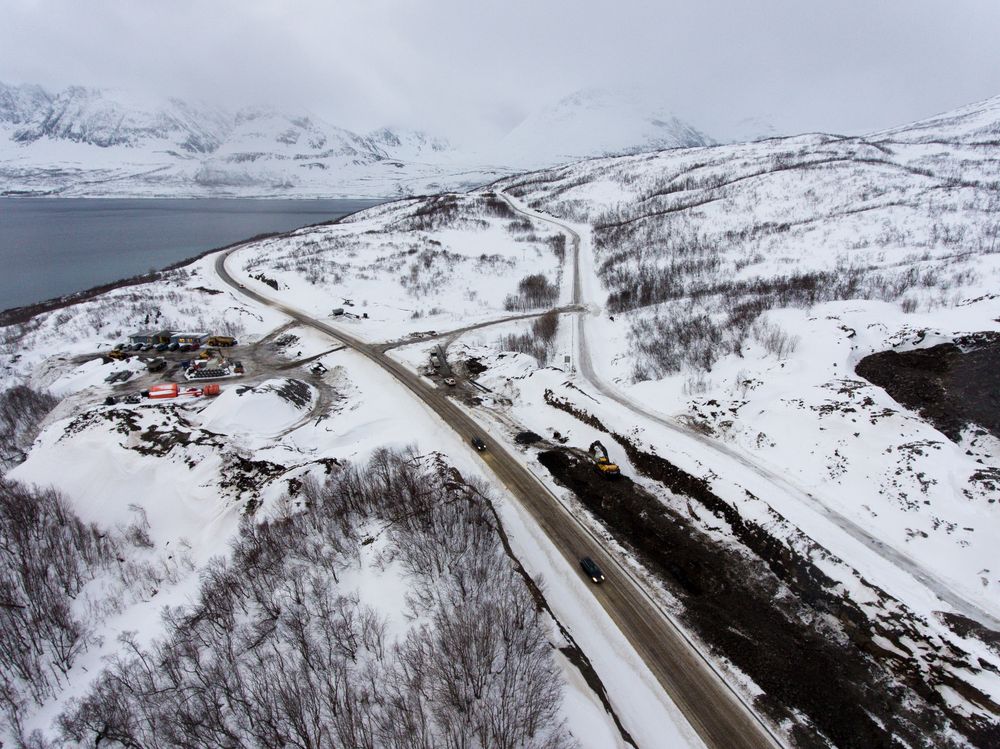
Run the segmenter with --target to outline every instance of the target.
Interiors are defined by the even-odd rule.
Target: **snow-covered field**
[[[333,321],[351,335],[372,342],[399,340],[419,332],[448,330],[496,318],[546,308],[569,298],[568,284],[563,283],[564,241],[560,232],[537,227],[513,214],[502,201],[488,195],[446,195],[426,200],[404,200],[368,210],[340,223],[300,230],[288,238],[266,240],[238,252],[226,264],[248,286],[281,301],[287,300],[312,316]],[[539,297],[525,296],[518,287],[527,276],[544,276]],[[259,278],[260,274],[278,284],[277,291]],[[335,308],[347,313],[334,319]]]

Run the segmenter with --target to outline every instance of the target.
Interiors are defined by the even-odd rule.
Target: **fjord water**
[[[29,198],[0,198],[0,309],[23,306],[158,269],[209,250],[268,232],[281,232],[337,218],[383,201],[352,199],[99,199]]]

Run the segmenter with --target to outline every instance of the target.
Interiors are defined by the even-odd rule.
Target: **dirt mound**
[[[466,370],[470,375],[476,375],[481,373],[487,371],[488,367],[483,364],[479,358],[471,357],[466,359],[464,363]]]
[[[855,370],[858,375],[885,389],[890,396],[902,405],[918,412],[951,440],[958,442],[962,432],[970,423],[978,424],[1000,439],[1000,333],[983,332],[957,338],[951,343],[946,343],[927,348],[900,352],[890,350],[870,355],[861,360]]]

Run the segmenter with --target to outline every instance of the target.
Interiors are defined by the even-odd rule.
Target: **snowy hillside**
[[[995,148],[1000,141],[1000,96],[998,96],[910,124],[876,133],[871,136],[871,140],[881,140],[933,144],[961,143],[970,146],[980,146],[986,148]]]
[[[4,674],[0,741],[71,747],[90,745],[98,734],[141,746],[180,736],[199,745],[237,736],[254,746],[278,746],[294,738],[322,746],[368,741],[374,745],[443,745],[456,736],[487,735],[486,744],[531,747],[626,746],[598,672],[549,608],[509,545],[531,560],[545,558],[532,534],[500,535],[497,518],[517,519],[463,439],[448,431],[385,372],[332,340],[236,293],[217,278],[211,255],[144,285],[124,287],[0,329],[0,466],[0,559],[6,607],[0,627],[0,670]],[[517,296],[521,274],[544,266],[558,295],[563,243],[532,232],[495,198],[445,196],[381,206],[340,227],[316,227],[245,248],[249,267],[273,259],[281,289],[248,277],[247,284],[326,308],[351,293],[370,336],[396,337],[430,325],[503,313],[508,295],[520,311],[535,298]],[[149,352],[116,359],[111,346],[139,327],[211,330],[241,339],[228,354],[246,365],[243,377],[223,381],[215,399],[194,394],[158,401],[138,395],[152,385],[179,378],[175,363],[193,354]],[[630,730],[691,732],[660,696],[635,685],[630,690],[642,716]],[[609,676],[621,684],[635,682],[635,659],[598,606],[583,618],[603,622],[587,635],[615,643],[596,650],[616,653]],[[156,373],[146,370],[154,356],[169,356],[171,367]],[[557,589],[584,585],[570,568]],[[230,702],[236,693],[258,692],[266,675],[266,693]],[[479,675],[453,670],[456,655]],[[391,303],[401,283],[409,299]],[[310,682],[326,684],[321,690],[301,691]],[[292,270],[302,261],[314,276]],[[142,670],[153,659],[164,668]]]
[[[505,171],[465,161],[443,140],[418,131],[383,128],[368,135],[360,135],[303,114],[289,114],[261,108],[248,108],[233,112],[177,99],[144,99],[125,92],[74,87],[52,94],[35,85],[11,86],[0,83],[0,193],[75,196],[200,196],[379,197],[467,187],[489,181]]]
[[[991,404],[1000,327],[1000,193],[997,99],[992,99],[916,124],[858,139],[815,135],[591,161],[505,180],[497,186],[533,209],[567,221],[581,234],[582,279],[593,307],[585,323],[594,370],[604,385],[602,407],[568,390],[569,402],[646,447],[719,486],[728,483],[725,460],[748,461],[774,476],[783,488],[739,486],[881,587],[895,596],[909,586],[883,568],[885,559],[915,560],[914,574],[936,577],[935,588],[966,602],[962,613],[986,623],[999,621],[1000,568],[994,555],[1000,521],[1000,437],[988,408],[971,415],[955,400],[931,394],[961,388],[965,398]],[[913,366],[901,358],[866,359],[873,354],[928,350]],[[751,517],[761,510],[743,504],[734,492],[729,500]],[[945,372],[923,386],[916,372]],[[702,454],[701,443],[721,444],[719,454]],[[621,403],[606,399],[612,389],[620,393]],[[663,430],[661,421],[686,436]]]
[[[713,140],[662,107],[652,104],[637,93],[590,89],[576,92],[530,115],[502,139],[497,148],[496,162],[525,167],[534,167],[568,162],[596,156],[708,145]]]
[[[512,213],[505,203],[492,196],[442,195],[431,199],[394,202],[333,225],[302,230],[291,237],[262,242],[239,254],[239,268],[254,288],[267,288],[257,274],[277,283],[279,291],[316,317],[326,318],[337,307],[365,318],[349,318],[354,334],[369,340],[393,340],[426,330],[446,330],[568,301],[568,284],[564,280],[565,240],[558,232],[542,232]],[[527,277],[541,277],[539,291],[545,302],[530,302],[519,297],[519,284]]]
[[[740,146],[707,148],[592,162],[510,180],[503,186],[535,208],[585,224],[584,261],[599,278],[601,314],[589,323],[603,344],[594,366],[636,400],[656,404],[656,410],[695,425],[781,469],[862,525],[873,526],[900,549],[929,560],[973,598],[989,606],[1000,589],[1000,570],[992,561],[994,537],[982,530],[998,523],[996,485],[983,479],[982,464],[996,465],[1000,457],[973,426],[958,445],[945,438],[853,373],[861,358],[878,351],[926,346],[966,334],[999,329],[996,280],[1000,272],[1000,197],[995,190],[1000,170],[996,149],[967,144],[947,128],[936,131],[934,148],[908,142],[929,135],[926,123],[869,139],[803,136]],[[974,117],[983,132],[995,107],[988,101],[946,121],[963,123]],[[935,444],[933,451],[912,449],[917,444]]]
[[[7,674],[2,732],[83,746],[107,729],[136,746],[179,735],[200,745],[253,737],[258,745],[352,743],[443,746],[457,736],[488,736],[483,745],[542,746],[700,746],[700,741],[604,606],[608,586],[595,595],[494,473],[501,452],[477,453],[396,375],[407,370],[544,484],[542,493],[616,563],[604,586],[635,585],[679,626],[716,673],[790,746],[993,747],[1000,738],[1000,574],[995,551],[1000,525],[1000,295],[1000,158],[996,99],[863,139],[813,135],[604,158],[511,177],[477,191],[384,203],[333,225],[311,227],[235,248],[220,268],[211,255],[144,286],[125,287],[0,329],[0,525],[17,543],[0,548],[9,626],[0,629],[0,662]],[[355,138],[317,122],[257,110],[232,123],[242,144],[189,159],[228,185],[267,168],[275,180],[304,151],[383,169],[390,144],[416,154],[436,147],[421,136]],[[235,336],[244,375],[220,378],[222,394],[153,401],[137,392],[186,370],[181,351],[114,356],[110,347],[136,328],[199,329]],[[621,471],[616,481],[596,472],[586,449],[599,440]],[[177,368],[151,373],[145,361],[159,354]],[[332,329],[364,342],[356,352],[328,333]],[[469,710],[441,697],[451,687]],[[504,718],[494,705],[518,705]]]

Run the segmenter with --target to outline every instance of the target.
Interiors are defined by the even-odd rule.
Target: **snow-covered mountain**
[[[383,127],[367,133],[352,132],[313,115],[253,106],[234,111],[199,102],[143,97],[124,91],[74,86],[54,93],[36,85],[0,85],[0,193],[76,196],[387,196],[462,189],[488,182],[526,168],[537,168],[598,156],[707,145],[719,141],[673,113],[657,96],[635,91],[581,90],[536,111],[496,142],[480,144],[475,150],[459,150],[435,134],[401,127]],[[752,140],[777,134],[772,126],[760,119],[747,119],[723,129],[725,142]]]
[[[383,127],[369,133],[367,138],[371,143],[398,158],[413,160],[432,160],[452,151],[452,147],[446,139],[434,136],[419,130]]]
[[[496,160],[502,163],[533,167],[563,163],[596,156],[631,153],[669,148],[703,146],[715,141],[659,104],[650,101],[638,92],[586,89],[574,93],[530,115],[505,136],[498,145]]]
[[[591,157],[707,145],[719,141],[671,112],[669,107],[647,92],[592,89],[578,91],[531,114],[496,143],[481,144],[475,151],[460,151],[435,134],[399,127],[383,127],[361,135],[311,115],[255,106],[233,111],[203,103],[143,97],[124,91],[73,86],[54,93],[36,85],[0,85],[0,194],[31,194],[77,196],[387,196],[469,188],[526,168],[538,168]],[[724,142],[746,141],[777,135],[773,127],[760,119],[745,119],[724,130]]]
[[[380,196],[466,186],[488,181],[505,172],[472,166],[455,153],[446,140],[418,131],[385,127],[363,136],[308,114],[291,114],[257,106],[232,112],[217,107],[175,99],[143,99],[127,92],[73,86],[55,94],[35,85],[10,86],[0,83],[0,194],[99,195]]]
[[[222,111],[205,106],[198,107],[177,99],[160,102],[141,101],[123,92],[105,92],[98,89],[73,86],[53,95],[36,86],[7,87],[0,84],[0,102],[4,105],[0,119],[17,125],[10,137],[16,143],[31,144],[43,139],[63,140],[103,147],[125,146],[135,148],[153,144],[171,145],[189,153],[210,153],[220,146],[232,126],[232,118]]]

